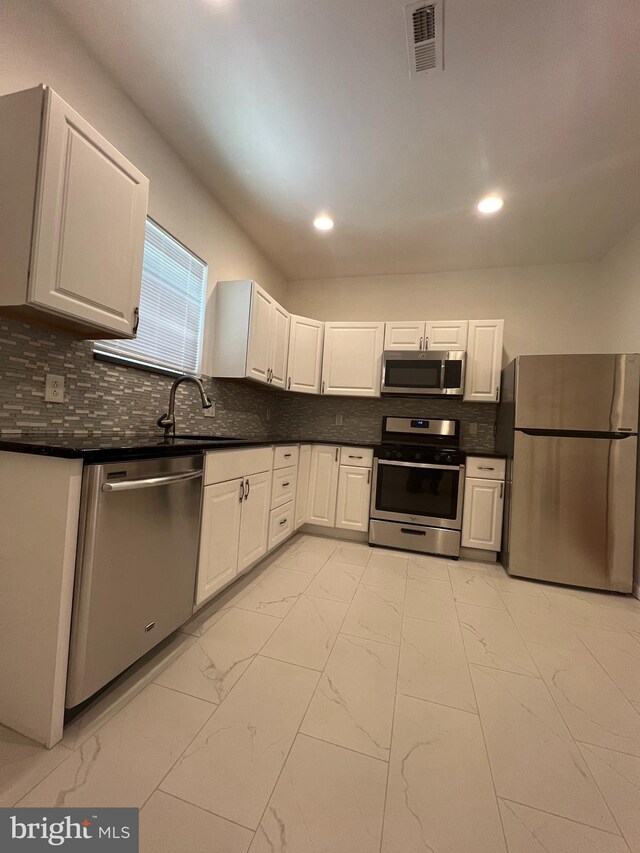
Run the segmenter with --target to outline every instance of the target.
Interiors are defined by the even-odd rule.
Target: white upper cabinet
[[[270,371],[273,348],[272,342],[274,301],[267,292],[254,282],[251,288],[251,299],[248,344],[246,354],[246,376],[261,382],[268,382],[270,377]]]
[[[287,381],[288,353],[289,349],[290,315],[282,306],[275,302],[273,304],[271,346],[270,356],[271,378],[271,384],[280,388],[285,388]]]
[[[287,389],[292,391],[315,394],[320,394],[322,368],[322,356],[324,332],[324,323],[319,321],[291,314],[290,324]]]
[[[452,321],[398,321],[385,323],[385,329],[384,350],[465,350],[467,346],[468,320],[454,320]]]
[[[322,394],[375,397],[380,395],[381,366],[384,341],[384,323],[368,323],[326,322],[325,329],[322,381]]]
[[[500,384],[502,361],[502,355],[504,320],[470,320],[469,325],[464,400],[476,402],[498,402],[500,394]]]
[[[221,378],[248,378],[281,388],[285,388],[289,342],[289,314],[280,304],[255,282],[247,280],[218,282],[216,286],[214,301],[212,375]]]
[[[418,350],[423,349],[425,332],[425,321],[397,321],[399,322],[385,322],[384,350]]]
[[[468,321],[464,320],[459,320],[455,321],[427,321],[425,325],[425,349],[450,351],[453,350],[466,350],[468,339]]]
[[[64,328],[81,337],[132,338],[137,328],[148,192],[148,179],[76,112],[49,88],[41,86],[0,98],[0,195],[3,201],[0,217],[0,303],[6,312],[23,320]]]

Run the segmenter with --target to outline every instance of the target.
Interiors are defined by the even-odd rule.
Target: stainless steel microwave
[[[464,389],[466,358],[466,351],[408,350],[387,350],[383,354],[381,393],[386,394],[452,396],[462,396]]]

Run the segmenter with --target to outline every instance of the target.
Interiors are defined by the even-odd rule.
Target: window
[[[94,341],[94,352],[133,365],[148,366],[181,373],[196,374],[200,372],[207,271],[207,265],[152,221],[148,219],[146,225],[144,254],[139,312],[140,321],[136,340]]]

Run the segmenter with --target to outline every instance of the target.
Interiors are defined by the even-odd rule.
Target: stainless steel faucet
[[[184,382],[193,382],[197,387],[200,394],[203,409],[211,408],[212,402],[206,393],[203,385],[201,381],[195,377],[188,375],[183,375],[176,379],[173,383],[170,391],[168,412],[160,417],[157,421],[157,425],[164,428],[164,432],[165,438],[175,435],[175,402],[177,387]]]

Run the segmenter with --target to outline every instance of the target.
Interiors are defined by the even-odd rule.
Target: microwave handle
[[[445,388],[446,364],[447,359],[445,358],[441,361],[440,384],[440,388],[444,390]]]

